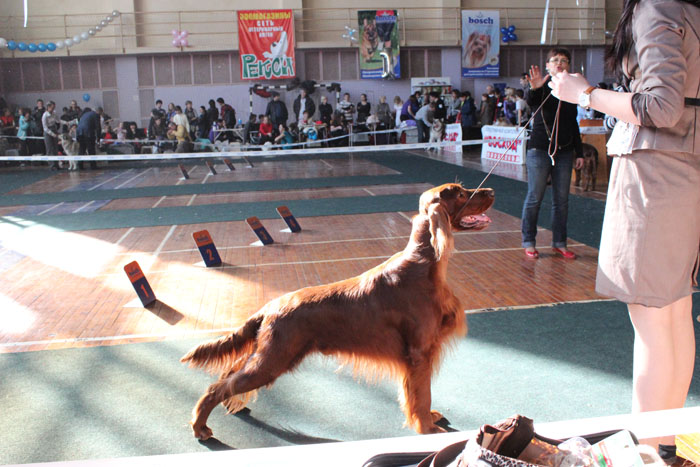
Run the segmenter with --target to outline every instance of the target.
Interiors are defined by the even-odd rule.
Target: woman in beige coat
[[[601,242],[596,291],[626,302],[635,332],[633,377],[633,412],[683,408],[692,378],[695,355],[695,340],[692,316],[692,294],[698,272],[700,236],[700,57],[700,0],[625,0],[608,61],[614,71],[623,73],[630,85],[631,92],[623,93],[591,88],[585,78],[577,74],[560,73],[550,81],[553,93],[561,99],[606,113],[631,124],[627,140],[617,145],[617,154],[612,169]],[[660,452],[671,451],[673,436],[648,441],[652,444],[661,443]]]

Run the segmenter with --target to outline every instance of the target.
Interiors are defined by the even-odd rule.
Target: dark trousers
[[[96,155],[96,141],[95,137],[83,136],[77,136],[77,140],[79,144],[79,155]],[[96,167],[96,162],[91,160],[90,165],[91,169]],[[82,168],[82,161],[80,164]]]
[[[416,124],[418,131],[418,143],[424,143],[429,141],[430,133],[430,128],[421,120],[416,120]]]

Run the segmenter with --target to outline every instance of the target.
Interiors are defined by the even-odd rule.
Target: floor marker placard
[[[235,171],[235,167],[230,159],[226,158],[224,158],[223,161],[227,167],[229,171]]]
[[[209,233],[206,229],[201,231],[194,232],[193,237],[203,259],[206,267],[213,267],[221,265],[222,261],[219,254]]]
[[[212,175],[217,175],[217,173],[212,162],[210,161],[205,161],[206,164],[210,171]]]
[[[278,213],[284,220],[288,226],[290,231],[294,233],[300,232],[302,230],[298,222],[292,214],[287,206],[280,206],[276,208]]]
[[[182,173],[184,179],[186,180],[190,178],[190,177],[187,171],[184,166],[185,165],[179,164],[178,165],[178,166]]]
[[[150,285],[140,267],[137,261],[134,261],[124,266],[124,269],[132,285],[144,307],[147,307],[156,301],[155,295]]]
[[[260,221],[257,217],[253,216],[246,219],[246,221],[251,228],[262,243],[264,245],[268,245],[274,243],[274,241]]]

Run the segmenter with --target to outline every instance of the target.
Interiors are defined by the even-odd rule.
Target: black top
[[[528,143],[528,148],[548,150],[550,143],[550,137],[559,101],[553,94],[545,103],[533,120],[531,134]],[[561,107],[559,121],[558,144],[561,149],[573,149],[577,157],[583,157],[580,132],[577,120],[577,105],[561,101]],[[544,85],[538,89],[528,90],[526,97],[527,102],[533,111],[539,107],[544,99],[551,94],[551,89],[548,85],[549,76]]]
[[[357,122],[360,123],[365,122],[370,115],[371,105],[369,102],[363,103],[359,101],[356,107],[357,113]]]

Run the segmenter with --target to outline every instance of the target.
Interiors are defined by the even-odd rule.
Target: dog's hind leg
[[[298,364],[308,351],[301,346],[296,346],[280,339],[269,345],[260,344],[255,354],[251,355],[241,370],[229,374],[218,381],[210,385],[206,392],[198,401],[193,411],[192,427],[194,436],[199,439],[206,440],[212,436],[212,431],[206,424],[207,419],[214,408],[219,404],[240,395],[246,394],[273,383],[279,376],[288,371]],[[232,401],[228,408],[235,412],[243,408],[245,403],[236,404],[239,401]],[[248,400],[242,396],[241,400]]]
[[[431,382],[432,364],[427,356],[422,356],[416,357],[412,355],[411,361],[407,367],[403,382],[403,409],[406,416],[407,424],[411,425],[419,434],[438,433],[447,431],[434,423],[443,418],[439,412],[431,411]]]

